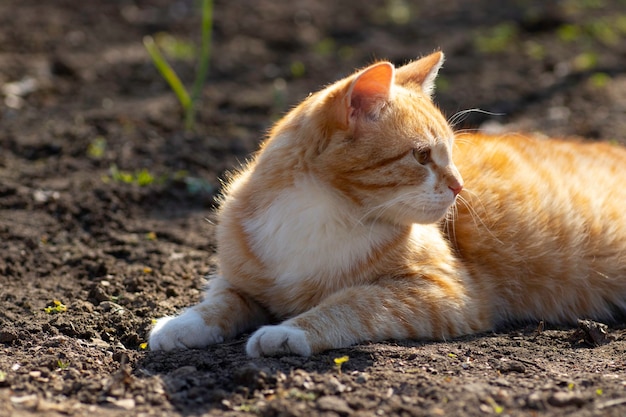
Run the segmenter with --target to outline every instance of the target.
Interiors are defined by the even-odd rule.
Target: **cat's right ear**
[[[394,66],[388,62],[381,62],[368,67],[361,71],[351,83],[344,98],[343,105],[343,109],[345,112],[345,121],[348,126],[359,116],[364,116],[374,119],[378,118],[382,110],[390,98],[394,77]]]
[[[402,85],[408,85],[412,84],[418,86],[429,99],[432,95],[435,88],[435,80],[445,58],[443,52],[439,51],[397,68],[396,83]]]

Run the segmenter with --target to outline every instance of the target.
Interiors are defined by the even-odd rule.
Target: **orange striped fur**
[[[217,238],[220,274],[212,279],[204,301],[176,317],[160,318],[150,336],[151,349],[200,348],[254,330],[246,348],[250,356],[293,354],[308,355],[365,341],[393,339],[444,339],[488,330],[502,322],[540,320],[552,323],[573,323],[577,317],[611,319],[616,311],[626,311],[626,188],[622,180],[626,169],[626,151],[618,146],[543,139],[517,135],[455,134],[430,97],[443,54],[438,52],[398,68],[386,62],[376,63],[308,97],[274,126],[258,154],[227,184],[218,214]]]

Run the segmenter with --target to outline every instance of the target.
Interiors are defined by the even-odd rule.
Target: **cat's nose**
[[[463,189],[463,185],[459,183],[454,183],[456,184],[450,185],[447,187],[451,190],[452,190],[455,196],[459,194],[462,190]]]
[[[454,164],[450,164],[448,170],[448,174],[446,177],[446,182],[449,189],[453,192],[455,197],[462,191],[464,182],[459,172]]]

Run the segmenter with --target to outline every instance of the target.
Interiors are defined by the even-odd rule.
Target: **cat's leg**
[[[219,276],[211,280],[203,301],[196,305],[184,311],[181,315],[174,317],[164,317],[158,320],[151,332],[149,338],[149,346],[151,350],[165,350],[201,348],[232,338],[243,332],[253,329],[268,322],[268,313],[254,301],[234,288],[223,277]]]
[[[479,303],[471,302],[463,289],[426,283],[414,285],[410,282],[398,283],[392,280],[385,284],[357,286],[342,290],[325,299],[320,305],[280,324],[261,327],[251,336],[247,344],[247,354],[252,357],[294,354],[306,356],[329,349],[346,347],[364,341],[379,341],[393,339],[443,339],[486,330],[491,326],[487,311],[480,311]]]

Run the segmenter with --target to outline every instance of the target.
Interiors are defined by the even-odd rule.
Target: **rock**
[[[466,391],[476,395],[480,395],[488,393],[491,389],[490,385],[489,385],[485,383],[471,383],[463,385],[463,389]]]
[[[334,376],[330,376],[332,377],[329,377],[325,384],[326,387],[330,393],[335,394],[342,393],[346,391],[347,390],[347,386],[342,383],[336,378]]]
[[[91,289],[88,295],[88,300],[94,304],[98,304],[105,301],[110,301],[111,297],[105,289],[103,285],[99,285],[95,284]]]
[[[98,308],[100,311],[105,312],[116,313],[122,315],[125,313],[125,308],[122,306],[118,304],[111,301],[103,301],[99,304]]]
[[[33,409],[36,407],[39,400],[37,394],[29,394],[31,395],[19,396],[13,396],[9,399],[14,406],[19,406],[25,408]]]
[[[573,339],[578,342],[581,341],[591,346],[600,346],[614,341],[613,337],[608,334],[608,326],[605,324],[596,322],[589,320],[578,320],[578,328],[573,335]]]
[[[493,381],[494,385],[495,384],[502,387],[511,387],[511,383],[505,379],[503,378],[498,378]]]
[[[544,410],[546,408],[544,395],[539,391],[535,391],[529,395],[526,401],[528,407],[532,409],[540,410]]]
[[[4,329],[0,330],[0,343],[9,343],[13,341],[18,339],[18,333],[13,329],[8,328],[10,329]]]
[[[290,385],[302,390],[306,391],[310,391],[314,388],[315,384],[312,379],[309,373],[303,370],[297,369],[299,370],[294,371],[290,377],[291,381],[290,380]]]
[[[126,398],[122,399],[114,399],[110,400],[110,403],[114,406],[121,409],[126,410],[130,410],[134,409],[136,404],[134,399],[132,398]]]
[[[360,384],[365,384],[369,379],[370,378],[368,374],[363,372],[360,372],[356,377],[355,381]]]
[[[553,406],[558,407],[564,407],[574,405],[579,407],[583,405],[588,401],[582,394],[575,392],[564,392],[560,391],[552,394],[548,399],[548,403]]]
[[[342,416],[350,415],[353,412],[346,401],[338,397],[332,396],[321,396],[317,401],[317,407],[322,411],[332,411],[337,413]]]
[[[233,382],[237,385],[247,388],[251,390],[262,389],[266,387],[267,374],[252,363],[249,363],[234,371],[233,378]]]
[[[99,338],[91,338],[89,344],[91,346],[93,346],[102,349],[109,349],[111,346],[111,344]]]
[[[502,373],[509,373],[513,372],[520,373],[524,373],[526,370],[525,366],[520,362],[514,360],[499,361],[496,369]]]

